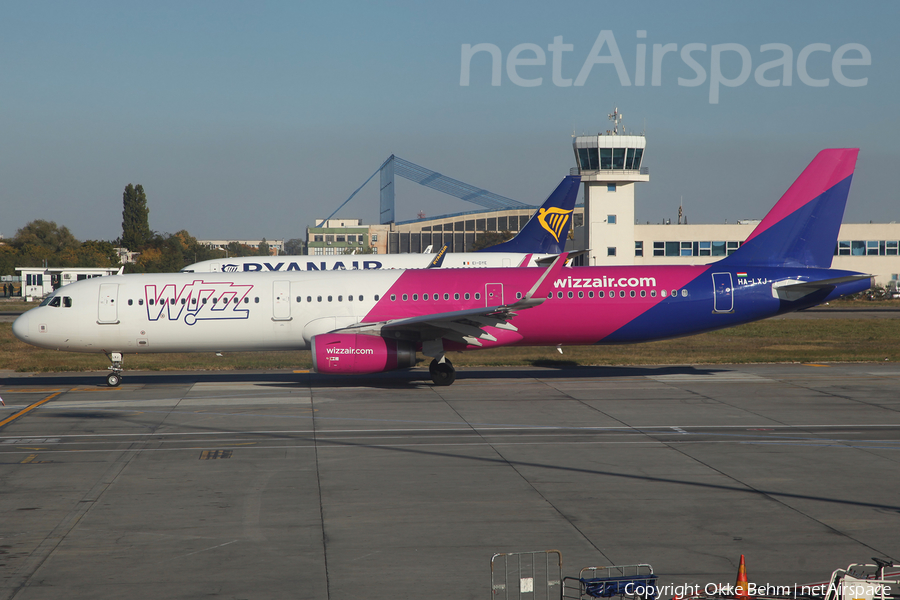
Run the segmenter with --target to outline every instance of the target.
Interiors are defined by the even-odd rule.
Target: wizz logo
[[[553,235],[557,242],[560,242],[559,237],[569,218],[573,210],[566,210],[556,207],[540,208],[538,218],[541,225],[544,229]]]
[[[149,321],[159,321],[165,315],[168,320],[175,321],[183,319],[186,324],[193,325],[199,320],[249,319],[249,308],[242,307],[253,287],[252,285],[240,285],[229,282],[205,282],[200,279],[179,287],[174,284],[167,284],[160,287],[151,284],[145,285],[145,299]]]

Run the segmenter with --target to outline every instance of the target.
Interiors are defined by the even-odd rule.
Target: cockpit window
[[[63,299],[63,306],[67,308],[68,308],[72,307],[72,298],[70,297],[64,296]]]
[[[43,300],[40,304],[41,307],[49,305],[55,298],[58,302],[58,298],[55,296],[49,296]],[[59,304],[55,305],[59,307]]]

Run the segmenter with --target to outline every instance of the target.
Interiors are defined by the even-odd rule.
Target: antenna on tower
[[[618,111],[617,107],[615,107],[614,112],[608,115],[609,120],[613,122],[614,126],[612,132],[613,135],[618,135],[619,131],[619,125],[621,122],[623,117]],[[624,127],[623,132],[624,134]]]

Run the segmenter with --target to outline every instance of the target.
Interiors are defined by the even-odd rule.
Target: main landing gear
[[[108,368],[110,371],[106,378],[108,387],[117,387],[120,385],[122,377],[121,375],[122,371],[122,352],[111,352],[106,354],[112,363],[112,365]]]
[[[449,386],[456,380],[456,372],[452,364],[448,359],[444,358],[442,363],[435,359],[430,363],[429,370],[432,380],[436,386]]]

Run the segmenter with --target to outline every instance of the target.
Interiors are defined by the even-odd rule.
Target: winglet
[[[440,268],[442,264],[446,254],[448,250],[448,246],[444,244],[430,263],[427,268]]]
[[[524,308],[536,305],[545,301],[548,291],[551,287],[551,281],[566,264],[568,253],[564,252],[557,256],[551,265],[549,266],[526,294],[524,298],[513,304],[510,308]]]

